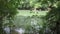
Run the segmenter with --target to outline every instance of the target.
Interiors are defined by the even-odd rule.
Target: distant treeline
[[[44,1],[40,0],[20,0],[20,3],[18,7],[19,10],[48,10],[48,8],[52,5],[49,5],[50,3],[46,1],[42,0]],[[46,2],[47,2],[47,3],[46,4]]]

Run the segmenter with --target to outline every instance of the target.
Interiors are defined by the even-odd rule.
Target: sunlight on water
[[[24,29],[20,28],[18,29],[16,29],[14,30],[20,34],[22,34],[26,31]]]
[[[7,34],[10,34],[10,28],[9,27],[5,27],[4,30]]]

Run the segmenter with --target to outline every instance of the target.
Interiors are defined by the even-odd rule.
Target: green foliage
[[[33,9],[36,9],[36,8],[41,8],[41,7],[45,9],[47,8],[51,8],[51,10],[47,13],[47,15],[46,15],[46,20],[48,21],[46,23],[42,24],[41,20],[42,21],[42,19],[40,20],[41,17],[40,17],[41,15],[38,15],[37,12],[35,13],[34,11],[33,13],[30,14],[34,14],[32,16],[29,16],[29,17],[17,17],[20,18],[20,19],[18,19],[16,18],[16,23],[18,22],[18,25],[16,24],[19,27],[23,25],[24,28],[28,29],[28,30],[30,30],[30,28],[33,29],[35,31],[35,25],[33,25],[33,28],[32,28],[32,26],[31,26],[31,19],[37,20],[38,22],[37,24],[39,26],[42,25],[43,27],[40,32],[43,32],[45,27],[46,28],[46,26],[52,29],[52,30],[54,30],[54,28],[58,28],[58,27],[56,27],[57,26],[57,22],[60,23],[60,4],[59,3],[60,3],[60,0],[0,0],[0,23],[1,25],[0,26],[1,28],[0,29],[1,29],[0,34],[3,34],[3,33],[1,33],[3,31],[2,27],[3,27],[4,22],[3,22],[4,20],[8,20],[9,21],[9,23],[7,23],[7,25],[12,25],[13,23],[12,23],[13,22],[12,20],[17,13],[17,9],[18,7],[23,9],[24,8],[24,9],[27,8],[28,9],[29,8],[29,9],[32,9],[33,8]],[[26,14],[25,12],[23,14]],[[28,16],[30,13],[29,14],[27,13]],[[43,13],[41,13],[42,15]],[[21,18],[23,18],[23,19],[21,19]],[[23,22],[24,24],[22,24]],[[43,33],[40,33],[43,34]],[[22,20],[20,21],[20,20]],[[60,25],[60,24],[58,26]],[[39,12],[38,13],[39,13]],[[45,20],[45,19],[44,20]],[[40,20],[40,21],[39,21]],[[21,23],[20,22],[21,22]],[[40,23],[41,22],[41,23]],[[14,23],[15,24],[15,23]],[[21,24],[22,24],[22,25]],[[56,31],[57,31],[57,30]]]
[[[22,9],[40,9],[42,7],[44,9],[48,9],[48,7],[53,6],[55,5],[57,1],[60,1],[58,0],[20,0],[20,3],[19,8]]]
[[[8,14],[11,15],[12,14],[12,15],[15,15],[17,11],[16,11],[16,8],[18,4],[16,3],[19,0],[15,1],[15,0],[11,0],[9,1],[9,0],[5,0],[5,1],[4,0],[0,0],[0,12],[1,14],[0,15],[2,14],[5,15],[5,16],[8,15]],[[6,15],[5,14],[6,14]]]
[[[47,15],[46,15],[46,19],[48,23],[47,24],[48,26],[52,31],[56,32],[57,34],[59,33],[60,34],[59,32],[60,30],[59,30],[60,27],[59,26],[60,24],[57,24],[60,23],[59,21],[60,21],[60,4],[59,3],[60,3],[60,1],[56,1],[56,6],[53,6],[53,8],[51,8],[51,10],[47,13]],[[55,31],[55,30],[57,30]],[[56,31],[58,31],[56,32]],[[56,6],[57,6],[57,7]],[[57,32],[58,32],[58,33]]]
[[[38,8],[45,7],[45,6],[48,7],[48,4],[47,0],[43,1],[45,0],[20,0],[20,3],[19,8],[24,9],[22,8],[26,9],[29,8],[27,9]],[[47,6],[46,6],[46,5],[47,5]]]
[[[17,11],[18,10],[16,10],[19,4],[19,0],[0,0],[0,25],[1,23],[0,27],[0,31],[1,29],[0,34],[6,34],[4,33],[3,32],[3,28],[2,30],[3,25],[4,21],[3,23],[4,19],[5,18],[10,21],[8,22],[12,22],[10,20],[16,15]]]

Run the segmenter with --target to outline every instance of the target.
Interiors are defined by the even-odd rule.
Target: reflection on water
[[[17,28],[12,28],[11,31],[9,27],[5,27],[4,30],[5,30],[7,34],[23,34],[25,33],[28,34],[26,33],[31,34],[40,34],[38,33],[39,31],[42,27],[43,22],[42,19],[39,18],[35,16],[33,18],[28,16],[17,16],[16,18],[15,16],[14,23],[15,24]]]
[[[6,34],[14,34],[12,33],[13,32],[16,34],[17,32],[18,34],[23,34],[25,32],[25,29],[21,28],[12,29],[10,30],[10,28],[9,27],[5,27],[4,30],[6,32]],[[13,30],[15,30],[13,31]],[[11,32],[12,31],[12,32]]]

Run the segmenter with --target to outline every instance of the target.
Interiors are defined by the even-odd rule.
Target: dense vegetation
[[[59,5],[60,1],[57,2],[57,7],[52,8],[52,10],[47,14],[47,18],[46,18],[48,22],[49,26],[48,27],[57,34],[59,34],[60,32],[59,33],[60,29],[59,31],[60,26],[59,28],[60,22],[60,15],[59,17],[60,13],[60,3]]]
[[[12,19],[17,12],[16,7],[17,9],[18,4],[18,0],[0,0],[0,34],[5,34],[3,31],[3,27],[4,23],[3,25],[4,21],[3,23],[4,20],[9,20],[10,23],[12,23],[11,19]],[[16,2],[17,2],[17,3],[16,4]]]
[[[40,18],[44,18],[42,20],[44,20],[44,22],[42,26],[44,27],[42,29],[38,31],[39,32],[39,34],[60,34],[60,27],[59,27],[60,26],[60,12],[59,11],[60,11],[60,0],[0,0],[0,34],[5,34],[4,30],[3,29],[5,26],[9,26],[11,28],[11,27],[15,27],[17,24],[15,25],[15,23],[13,23],[14,18],[18,11],[17,11],[17,7],[18,9],[24,9],[25,10],[25,9],[29,9],[29,10],[35,10],[35,12],[34,11],[30,11],[31,14],[36,13],[35,15],[26,17],[27,19],[26,21],[24,21],[25,22],[27,21],[28,23],[25,23],[23,27],[24,27],[28,29],[28,31],[30,31],[29,29],[30,29],[30,26],[32,28],[32,26],[28,24],[30,24],[29,22],[30,22],[30,19],[33,18],[36,19],[36,20],[39,19],[38,21],[38,23],[40,26],[41,24],[39,24],[40,22],[39,22]],[[40,12],[36,10],[44,10],[44,11],[47,10],[48,12],[47,15],[43,16],[43,17],[41,17],[41,15],[37,15]],[[45,31],[43,31],[48,29],[49,31],[51,31],[51,32],[49,32],[48,33]],[[8,23],[5,23],[5,20],[9,20],[7,21]],[[34,31],[35,29],[34,29],[34,26],[32,30],[33,30],[33,32],[36,32]],[[16,18],[17,19],[16,21],[18,20],[18,17]],[[23,21],[26,18],[24,17]],[[20,27],[20,25],[18,25],[17,27],[19,26]],[[24,12],[23,14],[26,13],[23,11]],[[29,22],[27,20],[29,20]],[[36,34],[36,33],[33,33]],[[36,19],[36,18],[38,18]],[[42,13],[43,14],[43,13]],[[22,20],[22,19],[21,19]],[[42,21],[43,22],[43,21]],[[28,25],[28,26],[27,25]]]

